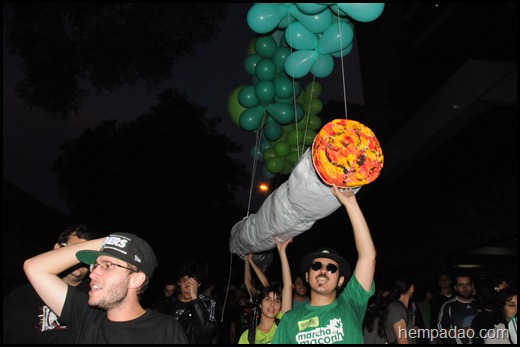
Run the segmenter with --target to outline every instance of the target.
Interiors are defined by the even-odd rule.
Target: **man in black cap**
[[[185,333],[179,323],[173,318],[155,312],[149,309],[145,310],[140,303],[140,296],[146,289],[157,264],[156,256],[148,243],[134,234],[118,233],[107,237],[75,244],[38,255],[25,261],[24,270],[30,282],[41,298],[60,319],[69,325],[75,338],[75,343],[108,343],[131,344],[188,343]],[[61,280],[58,275],[64,270],[79,263],[80,260],[90,266],[91,289],[87,295],[76,290]]]
[[[350,188],[340,189],[333,184],[332,192],[345,207],[352,225],[355,243],[358,254],[358,258],[353,275],[347,261],[335,250],[329,247],[321,248],[316,251],[305,256],[301,262],[301,269],[311,290],[309,303],[287,312],[281,320],[272,344],[321,344],[342,343],[363,344],[362,324],[369,298],[373,295],[375,290],[373,279],[375,270],[376,252],[367,224],[357,202],[354,192]]]

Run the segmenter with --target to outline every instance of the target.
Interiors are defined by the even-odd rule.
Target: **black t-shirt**
[[[94,308],[88,305],[88,296],[69,287],[61,317],[70,327],[75,338],[75,343],[81,343],[102,344],[108,343],[127,344],[184,344],[188,343],[186,336],[180,324],[172,317],[147,309],[143,315],[133,320],[124,322],[115,322],[108,320],[106,311]]]
[[[70,344],[74,343],[74,338],[69,328],[62,322],[58,318],[47,306],[38,295],[30,283],[13,289],[3,300],[3,344]],[[85,279],[75,289],[87,293],[89,289],[89,280]]]

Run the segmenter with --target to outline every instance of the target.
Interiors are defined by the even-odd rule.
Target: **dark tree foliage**
[[[172,77],[172,70],[177,60],[194,54],[196,45],[208,42],[217,37],[219,31],[218,22],[224,19],[227,13],[225,4],[191,3],[187,4],[115,3],[94,4],[90,3],[4,3],[4,34],[10,49],[22,59],[23,80],[17,84],[16,90],[26,107],[42,109],[50,118],[63,120],[78,112],[90,94],[84,87],[87,80],[98,93],[105,91],[114,91],[123,86],[132,86],[139,82],[144,82],[151,88]]]
[[[243,216],[237,213],[234,193],[237,187],[247,185],[246,173],[242,163],[229,155],[239,151],[240,147],[215,130],[218,119],[208,120],[205,116],[206,110],[175,91],[167,90],[159,95],[159,103],[137,119],[118,126],[115,121],[106,121],[94,128],[87,129],[80,138],[66,141],[61,147],[62,152],[52,168],[58,175],[58,183],[68,202],[74,219],[83,220],[106,229],[107,233],[117,230],[131,231],[143,236],[150,235],[150,241],[159,240],[169,245],[169,251],[188,245],[199,245],[199,250],[219,244],[227,248],[227,242],[232,225]]]

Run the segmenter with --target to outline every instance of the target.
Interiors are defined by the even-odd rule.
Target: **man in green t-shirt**
[[[310,299],[309,303],[287,312],[281,320],[273,340],[273,344],[348,344],[363,344],[362,324],[369,298],[374,294],[375,289],[373,281],[375,267],[376,251],[367,224],[358,204],[352,189],[340,189],[333,185],[332,192],[345,207],[351,222],[358,258],[352,277],[349,264],[336,250],[326,247],[318,250],[305,256],[301,262],[301,269],[310,288]]]

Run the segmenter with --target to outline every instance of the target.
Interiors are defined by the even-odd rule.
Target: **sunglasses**
[[[338,266],[333,264],[324,264],[321,262],[313,262],[311,265],[311,269],[315,271],[319,271],[320,270],[325,266],[327,271],[332,274],[337,272],[336,271],[338,270]]]

